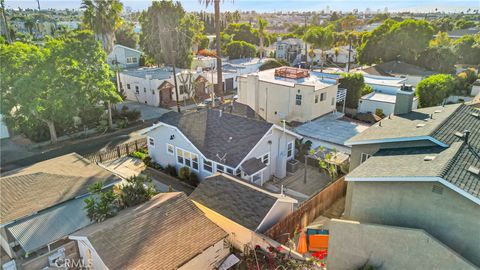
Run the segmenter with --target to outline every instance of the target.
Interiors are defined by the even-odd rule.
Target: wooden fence
[[[142,138],[142,139],[119,145],[113,148],[109,149],[105,151],[101,151],[85,155],[83,156],[93,162],[102,162],[110,160],[118,159],[118,158],[126,156],[132,152],[142,149],[147,147],[147,142],[146,138]]]
[[[343,176],[300,205],[298,209],[271,227],[265,234],[272,239],[282,243],[286,243],[289,237],[293,237],[293,234],[297,228],[303,228],[309,224],[322,214],[336,201],[344,196],[345,197],[347,184]]]

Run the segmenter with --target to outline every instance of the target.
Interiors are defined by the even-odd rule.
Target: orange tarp
[[[309,238],[309,251],[318,251],[326,249],[328,249],[329,237],[329,235],[324,235],[319,234],[315,235],[310,235]]]
[[[297,251],[301,254],[303,254],[307,252],[308,251],[307,248],[306,236],[305,232],[302,231],[299,238],[298,246]]]

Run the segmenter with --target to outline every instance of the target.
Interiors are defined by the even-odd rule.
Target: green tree
[[[364,34],[361,40],[361,44],[357,50],[357,58],[360,64],[369,64],[376,63],[382,60],[385,56],[387,48],[385,42],[387,39],[388,34],[391,28],[396,22],[390,19],[387,19],[380,25],[370,32]]]
[[[452,44],[452,40],[451,40],[446,32],[438,32],[435,38],[430,41],[429,44],[430,47],[448,47]]]
[[[431,22],[436,31],[445,32],[447,32],[453,30],[454,25],[452,19],[450,18],[439,18],[441,19],[436,19]]]
[[[284,66],[288,66],[288,63],[285,63],[281,60],[268,60],[259,67],[259,69],[260,71],[270,69]]]
[[[454,73],[455,69],[454,65],[457,59],[457,57],[454,53],[450,47],[430,47],[421,52],[417,59],[416,63],[420,66],[427,68],[427,69],[443,73]]]
[[[255,57],[256,51],[256,47],[252,44],[248,43],[244,41],[232,41],[226,45],[226,53],[231,59],[246,58],[250,58]]]
[[[100,45],[94,39],[92,34],[88,32],[80,32],[61,39],[51,39],[45,44],[44,48],[18,43],[10,45],[2,45],[0,57],[2,86],[1,90],[2,106],[2,112],[10,122],[20,122],[25,120],[31,123],[39,121],[47,125],[50,132],[50,139],[54,144],[57,140],[56,123],[72,122],[75,116],[83,117],[82,113],[89,110],[101,101],[112,100],[116,101],[120,99],[110,78],[110,71],[105,61],[106,56]]]
[[[260,58],[262,59],[264,56],[264,52],[265,50],[264,45],[264,41],[267,34],[266,33],[267,21],[259,17],[258,22],[258,32],[260,44],[259,45],[259,50]]]
[[[419,105],[422,107],[428,107],[440,105],[448,96],[451,93],[455,90],[456,83],[454,78],[452,75],[442,74],[436,74],[438,75],[433,75],[419,82],[416,89],[417,95],[419,99]]]
[[[327,50],[332,47],[334,40],[333,32],[331,28],[332,27],[326,27],[326,28],[318,26],[317,27],[313,27],[308,30],[307,31],[304,36],[304,41],[313,45],[314,48],[321,49],[322,58],[323,57],[324,51]]]
[[[116,43],[130,48],[137,48],[139,38],[137,33],[135,33],[134,29],[134,25],[131,23],[124,23],[115,31],[115,35]]]
[[[464,19],[458,19],[454,24],[454,29],[466,29],[471,28],[476,26],[476,23],[473,21],[468,21]]]
[[[358,102],[361,96],[362,96],[362,92],[365,87],[364,78],[362,74],[358,73],[345,73],[340,80],[339,88],[347,89],[346,102],[346,107],[356,109],[358,106]]]
[[[453,42],[453,49],[458,58],[458,62],[465,64],[474,64],[474,65],[479,63],[480,55],[480,33],[475,36],[471,35],[467,35],[462,37],[458,39]]]
[[[120,188],[120,193],[119,197],[123,207],[129,207],[137,205],[147,201],[156,194],[156,191],[153,184],[153,180],[148,176],[144,176],[138,175],[140,176],[134,176],[129,178],[124,181],[127,183],[122,184]]]
[[[88,189],[89,193],[91,194],[88,198],[84,199],[85,204],[85,208],[87,215],[91,221],[100,222],[104,221],[108,218],[115,216],[119,208],[119,200],[118,195],[114,193],[113,189],[106,189],[101,182],[91,185]]]
[[[85,28],[92,30],[95,35],[95,39],[101,42],[103,48],[107,55],[112,52],[115,40],[115,30],[119,28],[123,21],[121,14],[123,7],[119,0],[82,0],[82,5],[81,7],[84,11],[82,20]],[[111,130],[113,126],[111,107],[111,102],[114,100],[107,100],[108,114],[108,125]],[[117,81],[117,88],[119,89],[118,73],[116,77]]]

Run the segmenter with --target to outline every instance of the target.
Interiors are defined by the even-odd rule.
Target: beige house
[[[345,209],[345,218],[368,223],[417,229],[421,229],[473,264],[480,266],[480,180],[480,111],[472,105],[455,104],[443,106],[424,108],[401,114],[391,115],[348,141],[352,148],[350,173],[346,177],[348,184]]]
[[[306,122],[314,119],[331,112],[335,111],[336,105],[336,98],[338,87],[337,81],[327,80],[307,70],[303,69],[288,67],[283,67],[279,68],[266,70],[238,77],[238,90],[239,102],[248,105],[259,115],[268,122],[274,123],[278,123],[284,120],[289,121]]]
[[[227,233],[211,221],[188,199],[184,193],[176,192],[158,194],[149,201],[143,204],[123,210],[116,216],[99,223],[93,224],[73,234],[69,238],[77,242],[79,251],[83,265],[91,269],[215,269],[229,253],[228,245],[225,241]]]

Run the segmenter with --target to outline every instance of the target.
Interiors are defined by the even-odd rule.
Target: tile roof
[[[226,232],[208,219],[200,209],[182,193],[174,192],[158,194],[147,203],[120,211],[118,215],[99,223],[93,224],[73,234],[73,236],[86,236],[102,260],[109,269],[177,269],[205,250],[228,236]]]
[[[256,158],[252,158],[242,163],[241,167],[244,172],[248,175],[252,175],[257,172],[258,172],[267,166],[263,163],[260,159]]]
[[[223,112],[220,117],[220,110],[209,109],[193,113],[180,114],[173,112],[167,113],[161,117],[160,122],[177,127],[207,158],[235,168],[254,147],[272,126],[272,124],[262,121]],[[223,157],[225,155],[226,161],[221,161],[218,156]]]
[[[222,174],[217,174],[205,179],[194,191],[190,196],[191,199],[226,217],[235,222],[251,230],[255,231],[259,226],[275,203],[278,198],[263,190],[240,179]]]
[[[63,156],[37,163],[31,166],[8,172],[4,176],[0,178],[0,189],[2,192],[2,198],[0,201],[1,214],[0,219],[2,224],[33,214],[79,196],[87,194],[87,188],[92,184],[98,182],[102,182],[106,185],[113,183],[120,180],[117,176],[85,159],[77,154],[73,153],[68,155]]]
[[[36,215],[28,217],[11,225],[7,225],[7,228],[12,235],[26,252],[31,252],[43,247],[48,244],[63,238],[76,231],[92,223],[85,213],[84,206],[85,208],[84,198],[79,198],[61,204],[43,211]]]

